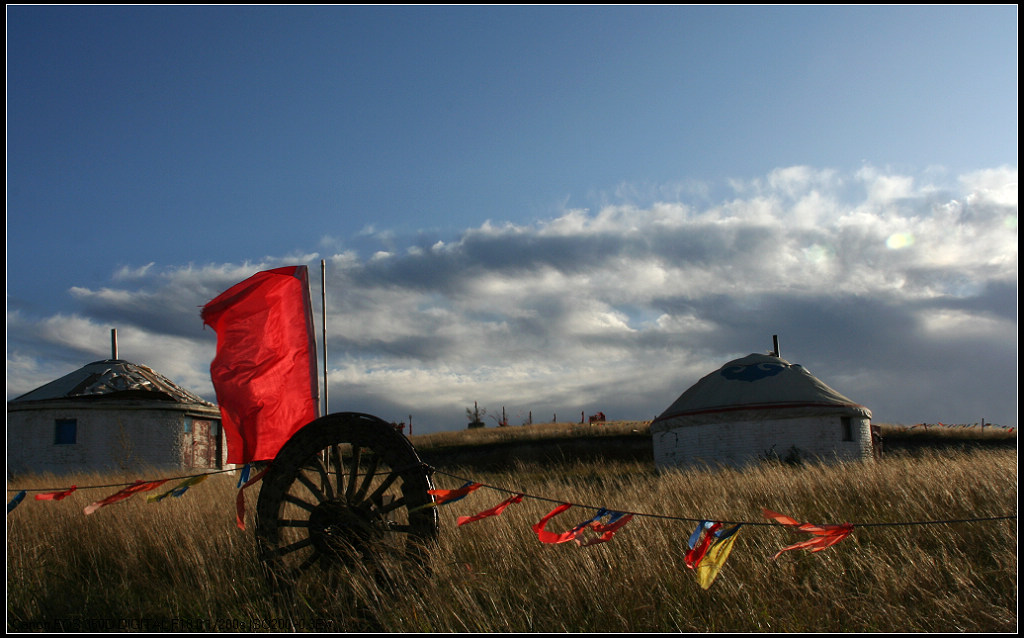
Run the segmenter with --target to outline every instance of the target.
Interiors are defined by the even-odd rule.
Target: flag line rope
[[[858,527],[887,527],[965,523],[1017,519],[1017,514],[999,516],[915,521],[860,523],[852,524]],[[481,487],[511,495],[522,494],[526,498],[552,503],[566,504],[586,509],[601,510],[605,507],[528,494],[521,491],[480,483]],[[699,518],[615,509],[620,512],[638,517],[689,522],[698,522],[711,520],[707,518]],[[243,467],[188,475],[174,476],[153,481],[172,481],[221,474],[243,470]],[[7,488],[7,492],[49,492],[67,489],[67,486],[44,488]],[[78,486],[77,490],[94,489],[104,489],[133,486],[135,482],[84,486]],[[774,523],[759,521],[728,521],[722,520],[721,523],[727,525],[774,526]],[[431,472],[466,482],[479,483],[468,478],[438,470],[430,466],[426,466]]]

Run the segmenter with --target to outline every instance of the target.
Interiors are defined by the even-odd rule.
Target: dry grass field
[[[513,467],[493,471],[457,466],[436,467],[435,486],[453,490],[469,479],[485,485],[462,500],[439,507],[441,533],[423,565],[389,565],[386,575],[362,563],[330,573],[313,572],[286,590],[274,586],[264,577],[252,528],[258,485],[247,491],[248,530],[235,527],[236,476],[217,474],[180,497],[150,504],[142,494],[84,516],[83,507],[117,489],[81,489],[61,501],[33,501],[31,495],[7,516],[7,631],[71,630],[92,631],[660,632],[1014,632],[1017,628],[1017,455],[1014,447],[896,453],[879,462],[836,466],[765,464],[742,471],[705,469],[656,472],[648,462],[612,460],[521,461]],[[701,589],[683,559],[697,518],[746,522],[720,575],[708,591]],[[609,542],[591,546],[541,544],[530,527],[561,501],[577,504],[550,522],[549,529],[560,532],[593,515],[597,505],[639,514]],[[792,550],[772,559],[781,548],[808,537],[764,520],[761,508],[769,508],[805,523],[854,523],[852,535],[820,553]],[[20,477],[9,489],[107,485],[160,476]],[[455,518],[487,509],[507,496],[507,490],[528,495],[499,516],[457,527]],[[462,436],[499,437],[538,435],[533,426],[478,430]],[[423,449],[457,444],[429,434],[437,440],[413,439]],[[616,425],[631,432],[647,424]]]

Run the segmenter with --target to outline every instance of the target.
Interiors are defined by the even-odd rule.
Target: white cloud
[[[867,166],[851,177],[803,166],[780,169],[759,180],[733,183],[735,196],[706,204],[688,200],[613,204],[592,210],[577,208],[532,224],[486,222],[454,239],[423,247],[389,246],[364,259],[351,249],[327,257],[328,346],[332,407],[386,411],[388,419],[413,414],[423,428],[460,428],[464,408],[475,400],[491,409],[534,410],[537,421],[593,407],[620,418],[651,418],[690,384],[729,358],[770,348],[772,334],[782,333],[784,348],[850,386],[837,389],[872,406],[878,419],[933,419],[902,403],[890,384],[875,384],[878,377],[895,378],[916,360],[914,384],[932,384],[936,393],[971,392],[950,384],[932,363],[968,346],[999,352],[997,341],[1015,337],[1016,229],[1016,169],[1002,168],[962,175],[957,188],[939,187],[924,176],[906,176]],[[214,334],[200,325],[199,306],[258,270],[319,259],[314,252],[238,264],[124,267],[112,275],[109,287],[71,289],[82,310],[78,314],[36,318],[8,312],[8,397],[57,377],[54,352],[62,365],[107,357],[110,327],[118,327],[122,356],[151,366],[191,389],[211,397],[208,367],[214,353]],[[987,379],[978,393],[991,403],[995,383],[1009,395],[998,409],[1015,414],[1015,382]],[[367,226],[362,233],[394,243],[394,234]],[[1005,359],[992,363],[1004,377],[1013,376]],[[319,279],[312,276],[314,306],[319,304]],[[681,193],[709,192],[690,185]]]

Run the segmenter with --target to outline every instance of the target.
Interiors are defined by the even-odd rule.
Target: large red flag
[[[217,334],[216,354],[210,369],[227,439],[229,464],[273,459],[284,443],[299,429],[319,416],[316,351],[307,267],[303,265],[286,267],[260,272],[232,287],[205,305],[201,313],[204,324],[211,326]]]

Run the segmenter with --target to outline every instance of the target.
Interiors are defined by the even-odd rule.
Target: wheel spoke
[[[318,502],[324,502],[325,498],[324,494],[319,486],[312,482],[310,478],[306,476],[304,472],[300,470],[296,477],[298,481],[308,488],[311,493],[316,497]]]
[[[309,520],[289,519],[282,519],[278,521],[278,527],[286,527],[309,528],[310,524]]]
[[[282,500],[295,505],[307,511],[312,512],[315,508],[315,504],[303,500],[291,494],[286,494]]]
[[[355,488],[357,479],[359,475],[359,467],[362,447],[353,444],[353,450],[351,464],[351,471],[348,484],[345,495],[346,499],[351,503]]]
[[[398,509],[406,506],[406,501],[404,497],[396,499],[387,505],[380,503],[377,507],[377,511],[381,514],[386,514]]]
[[[339,445],[335,444],[330,447],[331,462],[336,472],[336,493],[340,494],[342,491],[344,479],[344,475],[341,450]]]
[[[315,565],[322,556],[314,547],[314,550],[309,557],[308,557],[300,564],[291,570],[295,573],[299,574],[309,569]]]
[[[324,493],[326,500],[333,500],[334,496],[334,490],[331,484],[328,471],[324,464],[320,454],[315,456],[315,463],[314,467],[319,475],[323,493]]]
[[[395,472],[391,472],[366,500],[376,503],[381,502],[381,498],[387,489],[401,476]]]
[[[363,477],[363,480],[352,501],[359,502],[365,498],[375,476],[380,462],[380,458],[378,455],[374,455],[366,472]],[[353,481],[355,480],[355,476],[353,476]]]
[[[312,546],[313,542],[311,538],[306,538],[291,544],[277,548],[273,552],[274,556],[278,558],[282,557],[287,554]]]

